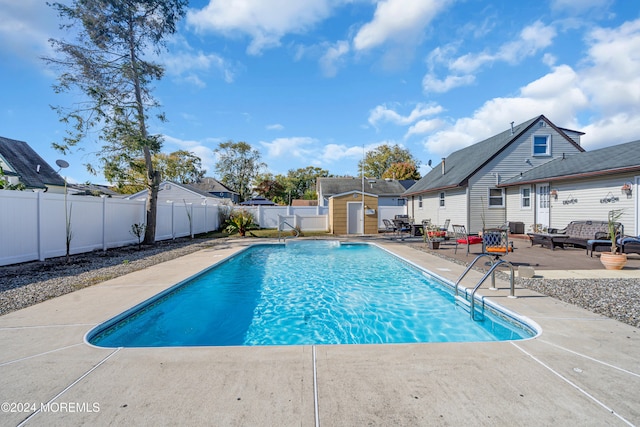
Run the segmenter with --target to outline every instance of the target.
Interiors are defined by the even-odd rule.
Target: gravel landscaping
[[[0,267],[0,316],[52,298],[160,263],[215,245],[225,243],[227,239],[177,239],[173,241],[158,242],[155,246],[143,247],[141,251],[135,246],[81,254],[72,256],[70,262],[66,263],[64,257],[9,266]],[[621,279],[557,280],[547,280],[535,279],[517,279],[517,284],[602,315],[636,327],[640,327],[640,280]]]

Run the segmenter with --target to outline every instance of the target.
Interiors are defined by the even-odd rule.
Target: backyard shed
[[[329,229],[332,234],[378,234],[378,196],[376,195],[360,191],[351,191],[345,193],[333,195],[329,199]]]

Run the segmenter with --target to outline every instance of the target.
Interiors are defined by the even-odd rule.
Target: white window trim
[[[520,205],[520,209],[523,210],[531,210],[532,208],[533,197],[532,196],[532,190],[531,186],[521,186],[519,189]],[[524,206],[523,203],[524,198],[523,194],[523,190],[525,190],[526,189],[530,190],[529,191],[529,206]]]
[[[504,209],[505,207],[505,203],[506,193],[504,188],[487,188],[487,204],[489,209]],[[502,202],[501,205],[491,205],[491,190],[500,190],[501,192],[501,198]]]
[[[532,156],[537,157],[546,157],[551,156],[551,145],[552,141],[551,134],[534,134],[532,137],[532,144],[531,146],[532,150],[531,149]],[[535,139],[538,138],[543,138],[543,137],[547,139],[546,146],[546,152],[544,153],[535,153]]]

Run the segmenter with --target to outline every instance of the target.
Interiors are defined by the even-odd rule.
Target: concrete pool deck
[[[517,299],[508,298],[508,283],[498,280],[499,291],[487,290],[488,283],[479,291],[489,299],[536,322],[542,329],[542,334],[534,339],[510,342],[421,344],[128,349],[101,349],[83,343],[84,334],[97,325],[246,246],[248,241],[238,241],[204,250],[80,290],[0,317],[0,383],[0,425],[59,426],[63,425],[215,425],[226,426],[487,425],[524,426],[555,425],[640,425],[640,329],[633,327],[525,289],[516,289]],[[381,246],[449,280],[457,279],[464,267],[394,241],[378,241]],[[472,270],[462,286],[473,286],[482,275]]]

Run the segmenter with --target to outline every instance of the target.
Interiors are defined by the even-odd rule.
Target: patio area
[[[247,246],[253,239],[243,239],[218,248],[207,249],[89,287],[0,317],[0,353],[1,401],[10,403],[0,413],[0,424],[37,426],[102,425],[262,425],[285,426],[380,425],[538,425],[626,426],[640,424],[640,405],[636,394],[640,388],[640,330],[526,289],[516,289],[517,299],[508,298],[508,283],[499,280],[497,292],[481,287],[481,294],[538,324],[543,333],[531,340],[481,343],[184,348],[97,348],[83,342],[84,335],[94,326]],[[569,269],[569,257],[576,255],[575,269],[592,276],[605,270],[581,250],[555,250],[531,247],[523,240],[507,258],[513,262],[537,263],[536,271],[549,272]],[[416,248],[422,241],[399,241],[382,238],[375,241],[390,251],[449,280],[455,280],[464,268],[461,262],[452,262]],[[444,245],[439,251],[458,260],[473,260],[462,247],[454,254],[453,246]],[[639,277],[640,258],[631,257],[626,273]],[[478,281],[480,273],[472,270],[467,286]],[[538,250],[547,257],[534,262]]]

